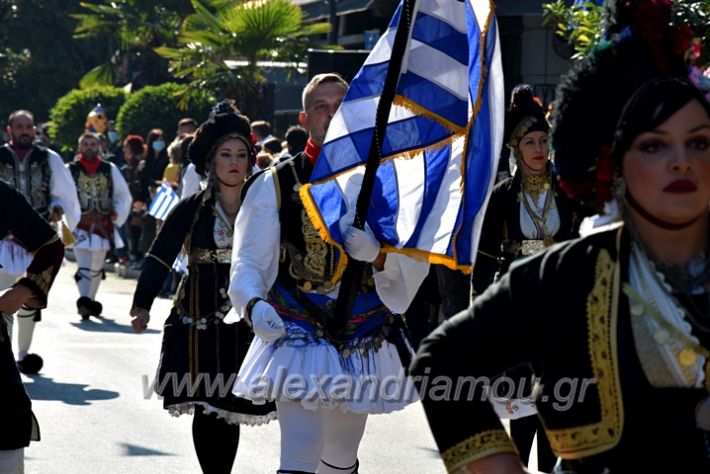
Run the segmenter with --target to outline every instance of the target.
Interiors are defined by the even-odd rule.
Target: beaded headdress
[[[526,134],[536,131],[541,131],[547,133],[549,130],[549,124],[546,118],[541,102],[534,94],[532,87],[527,84],[521,84],[515,87],[511,95],[511,102],[509,108],[506,112],[505,123],[505,144],[512,149],[516,149],[519,145],[520,141]]]

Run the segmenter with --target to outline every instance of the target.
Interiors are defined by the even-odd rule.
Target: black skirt
[[[185,413],[193,413],[196,404],[202,407],[206,413],[215,413],[229,423],[255,425],[266,423],[276,418],[276,411],[274,403],[257,405],[248,400],[233,395],[231,391],[252,337],[250,329],[243,320],[234,324],[227,324],[214,317],[206,318],[202,329],[188,323],[184,323],[174,307],[165,323],[160,361],[154,387],[156,392],[164,398],[164,408],[175,416]]]

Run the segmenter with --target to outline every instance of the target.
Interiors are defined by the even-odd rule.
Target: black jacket
[[[447,467],[453,470],[491,454],[515,451],[492,407],[480,392],[467,401],[468,385],[462,390],[463,396],[453,397],[433,388],[449,379],[453,395],[461,377],[474,377],[481,385],[512,367],[526,365],[534,368],[535,375],[541,379],[541,394],[537,401],[538,412],[553,450],[563,459],[563,467],[578,474],[589,473],[667,472],[710,473],[709,454],[707,450],[708,434],[696,428],[695,411],[697,403],[708,395],[704,389],[684,388],[655,388],[648,382],[638,357],[631,328],[629,302],[619,286],[627,281],[630,249],[628,234],[621,228],[554,245],[543,252],[514,263],[507,274],[476,299],[472,307],[444,323],[423,341],[410,371],[421,391],[429,423]]]
[[[522,181],[522,173],[518,172],[514,176],[501,181],[494,187],[487,208],[478,248],[478,252],[472,279],[474,294],[481,294],[494,280],[496,273],[503,275],[514,260],[520,257],[519,253],[512,254],[504,250],[513,243],[519,243],[526,239],[521,229],[520,222],[520,196]],[[553,236],[555,243],[578,237],[578,230],[581,220],[591,213],[566,196],[553,181],[552,188],[560,221],[559,231]]]
[[[25,276],[16,283],[32,289],[33,296],[25,305],[35,308],[46,308],[48,292],[58,271],[64,256],[64,248],[51,227],[19,192],[0,181],[0,239],[12,234],[30,252],[34,254],[32,263],[28,268]],[[0,405],[3,409],[0,424],[0,450],[12,450],[28,446],[30,441],[39,439],[38,427],[31,409],[31,402],[25,391],[13,354],[4,319],[0,318]]]

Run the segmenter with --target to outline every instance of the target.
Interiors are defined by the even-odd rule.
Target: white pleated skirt
[[[14,276],[19,276],[24,274],[27,268],[31,263],[33,258],[24,247],[10,240],[0,240],[0,272]]]
[[[375,344],[368,339],[352,341],[344,350],[339,351],[327,339],[320,337],[303,337],[302,329],[287,322],[287,334],[277,340],[266,342],[256,336],[252,342],[238,374],[233,390],[234,395],[248,399],[257,404],[269,401],[290,402],[299,401],[305,409],[337,408],[345,412],[379,414],[400,410],[419,399],[418,395],[410,378],[406,376],[396,347],[385,340]]]

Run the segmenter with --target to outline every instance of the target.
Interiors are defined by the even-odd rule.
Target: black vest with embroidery
[[[313,167],[305,154],[301,153],[278,164],[274,168],[264,171],[274,173],[274,183],[279,201],[279,216],[281,227],[281,241],[279,270],[277,279],[287,287],[293,286],[294,281],[301,290],[327,293],[333,289],[340,256],[338,249],[322,240],[308,217],[300,198],[299,191],[302,185],[308,183]]]
[[[23,194],[31,204],[46,220],[49,216],[51,171],[48,160],[49,154],[48,150],[42,147],[35,146],[22,162],[7,143],[0,148],[0,179]]]
[[[296,289],[307,292],[330,293],[341,278],[345,263],[337,247],[329,244],[322,239],[312,224],[301,201],[299,192],[301,187],[309,182],[313,167],[303,152],[281,162],[255,176],[246,183],[242,190],[242,202],[253,181],[253,178],[263,173],[272,173],[278,202],[280,227],[280,255],[277,282],[292,292]],[[366,264],[358,293],[368,293],[376,290],[371,266]]]
[[[85,214],[96,210],[99,214],[106,215],[111,214],[113,207],[113,183],[111,165],[102,159],[96,172],[93,176],[89,176],[79,161],[74,161],[69,165],[69,169],[76,185],[78,198],[81,208],[81,213]]]

